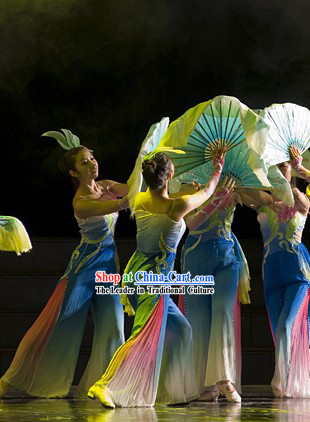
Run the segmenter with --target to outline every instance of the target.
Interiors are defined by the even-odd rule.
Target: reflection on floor
[[[310,399],[272,399],[269,389],[265,392],[248,389],[244,394],[242,404],[227,403],[225,399],[220,398],[218,402],[193,402],[185,406],[155,406],[155,408],[118,408],[114,410],[104,409],[99,402],[86,399],[34,399],[23,397],[12,396],[0,401],[0,421],[11,422],[21,421],[25,422],[40,421],[57,422],[61,421],[107,422],[139,421],[143,422],[168,421],[175,421],[179,422],[192,421],[290,421],[306,422],[310,421]]]

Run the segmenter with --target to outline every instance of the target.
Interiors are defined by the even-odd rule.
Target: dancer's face
[[[288,182],[291,182],[291,178],[292,178],[291,174],[292,168],[290,163],[288,162],[285,162],[278,164],[278,167],[281,172]]]
[[[98,163],[94,157],[92,152],[86,149],[82,149],[76,156],[75,167],[75,171],[71,170],[70,172],[71,176],[76,177],[81,181],[87,181],[95,179],[98,177]]]

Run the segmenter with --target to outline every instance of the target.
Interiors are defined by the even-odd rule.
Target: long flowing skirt
[[[309,289],[310,277],[310,258],[308,250],[303,244],[299,244],[293,253],[285,250],[269,254],[264,264],[264,292],[275,348],[275,372],[272,381],[273,390],[277,396],[286,397],[310,397],[309,332],[309,303],[310,293]]]
[[[212,390],[218,381],[225,380],[230,380],[240,393],[241,371],[240,311],[240,305],[238,293],[240,270],[240,263],[237,259],[234,248],[234,242],[222,238],[209,240],[199,243],[195,237],[189,235],[182,251],[182,273],[190,272],[192,278],[196,275],[214,275],[214,295],[193,295],[186,293],[184,298],[180,297],[180,303],[185,302],[179,307],[184,308],[184,312],[193,330],[193,344],[196,373],[200,395],[206,390]]]
[[[109,362],[115,351],[124,341],[123,326],[123,309],[118,295],[95,295],[95,272],[99,269],[111,273],[117,273],[116,251],[113,239],[110,237],[103,242],[92,244],[82,242],[74,251],[64,275],[59,282],[47,304],[35,322],[22,339],[11,365],[1,379],[15,388],[37,397],[62,397],[67,395],[71,386],[78,357],[85,324],[88,312],[91,306],[95,326],[91,356],[79,386],[79,391],[85,393],[107,367]]]
[[[146,292],[140,295],[136,293],[127,297],[127,310],[129,306],[128,299],[135,312],[135,317],[133,329],[130,338],[116,352],[107,370],[101,379],[96,384],[102,387],[109,387],[114,403],[122,407],[153,406],[155,402],[169,404],[186,402],[198,396],[195,374],[192,356],[192,334],[190,325],[169,296],[165,295],[151,295]],[[172,269],[175,257],[174,253],[166,253],[164,262],[160,260],[156,254],[146,254],[137,250],[130,260],[124,273],[143,271],[166,274]]]

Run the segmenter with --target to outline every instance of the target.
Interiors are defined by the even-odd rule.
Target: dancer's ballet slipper
[[[229,382],[219,383],[217,385],[220,393],[224,395],[229,402],[241,403],[241,397],[231,383],[228,381]]]
[[[115,409],[115,405],[112,399],[111,393],[107,387],[102,388],[98,385],[94,384],[89,390],[87,396],[92,399],[93,399],[97,398],[101,403],[104,407],[111,408]]]
[[[10,387],[10,385],[4,381],[2,380],[0,380],[0,398],[3,398],[6,394]]]
[[[284,397],[281,395],[281,391],[277,388],[273,386],[272,385],[272,390],[275,397],[275,398],[279,398]]]
[[[205,392],[201,394],[197,401],[217,401],[219,395],[219,391],[205,391]]]

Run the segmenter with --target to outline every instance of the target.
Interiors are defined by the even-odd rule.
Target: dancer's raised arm
[[[172,210],[171,211],[170,215],[174,220],[178,221],[185,216],[185,215],[198,208],[205,202],[207,201],[214,192],[220,179],[224,164],[224,159],[226,152],[226,146],[223,147],[218,144],[213,149],[213,157],[214,169],[211,174],[211,176],[204,188],[195,193],[191,195],[185,195],[180,197],[176,199]]]
[[[232,179],[225,178],[223,184],[213,195],[207,202],[203,207],[193,214],[186,217],[186,221],[187,227],[191,230],[195,230],[208,219],[224,200],[229,196],[233,189],[236,182]]]
[[[78,198],[74,200],[73,205],[75,213],[78,218],[86,218],[92,216],[97,216],[110,214],[124,209],[128,208],[128,203],[127,196],[122,197],[124,198],[118,199],[108,200],[92,199]]]
[[[129,188],[127,183],[120,183],[115,181],[109,180],[101,180],[97,182],[97,183],[103,186],[107,191],[111,193],[117,197],[122,197],[127,195],[128,193]]]

